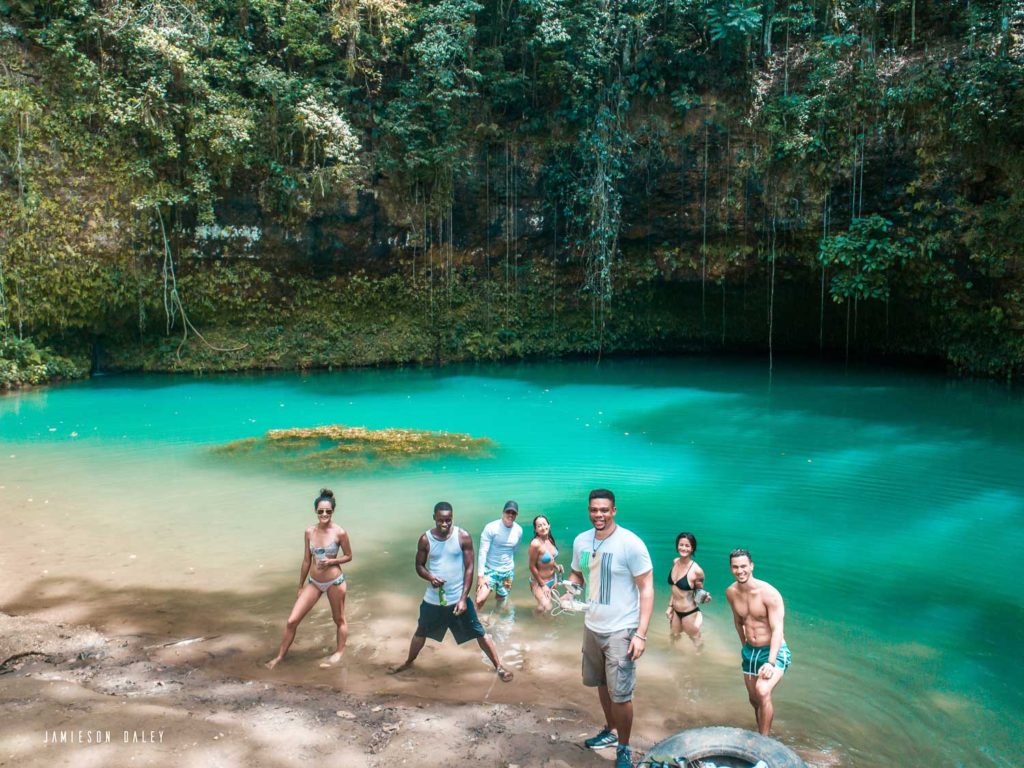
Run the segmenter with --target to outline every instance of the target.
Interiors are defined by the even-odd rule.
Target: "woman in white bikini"
[[[676,550],[679,556],[674,559],[667,581],[671,587],[671,595],[666,614],[670,621],[671,631],[671,640],[676,641],[685,632],[698,650],[702,649],[703,639],[701,634],[702,616],[699,604],[710,602],[712,596],[703,589],[705,576],[703,569],[692,559],[697,547],[697,541],[693,533],[683,532],[676,537]]]
[[[321,666],[327,667],[338,662],[342,657],[348,634],[348,628],[345,616],[345,602],[347,586],[340,566],[352,560],[352,552],[347,532],[331,520],[336,504],[333,492],[329,489],[322,489],[314,504],[318,523],[307,528],[305,532],[302,563],[297,598],[287,621],[280,647],[276,656],[264,665],[272,670],[285,656],[294,639],[298,625],[322,595],[326,593],[337,629],[337,640],[336,651]]]
[[[538,612],[550,612],[552,605],[550,591],[556,580],[556,573],[563,573],[563,567],[555,562],[558,552],[548,519],[541,515],[534,518],[533,525],[535,535],[529,546],[528,554],[531,576],[530,587],[538,604]]]

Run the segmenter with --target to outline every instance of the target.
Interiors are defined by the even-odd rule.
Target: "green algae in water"
[[[489,457],[495,445],[493,440],[459,433],[394,428],[373,430],[342,425],[328,425],[315,427],[270,430],[263,437],[240,439],[212,449],[213,454],[242,461],[275,466],[294,471],[360,471],[376,466],[399,467],[420,460],[456,456],[475,458]]]

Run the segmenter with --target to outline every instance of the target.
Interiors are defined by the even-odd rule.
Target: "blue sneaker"
[[[616,757],[615,768],[633,768],[632,754],[631,749],[628,745],[618,745],[616,753]]]
[[[605,726],[596,736],[584,740],[584,745],[589,748],[594,750],[614,747],[618,746],[618,742],[617,735]]]

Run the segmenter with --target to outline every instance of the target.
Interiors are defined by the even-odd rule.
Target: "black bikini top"
[[[688,575],[693,566],[693,561],[687,569],[687,570],[678,581],[673,581],[671,575],[671,568],[667,578],[667,582],[670,586],[674,586],[683,591],[691,591],[692,589],[688,580]]]

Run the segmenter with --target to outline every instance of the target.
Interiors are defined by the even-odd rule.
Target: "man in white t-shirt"
[[[574,539],[570,581],[586,586],[585,598],[588,605],[585,615],[583,649],[583,685],[597,688],[606,723],[598,734],[583,743],[593,749],[617,747],[615,768],[632,768],[632,755],[629,743],[633,718],[632,698],[636,680],[635,661],[645,652],[648,628],[653,611],[654,593],[651,558],[644,542],[632,532],[617,525],[614,493],[606,489],[595,489],[589,494],[589,515],[593,527]]]
[[[478,580],[475,601],[477,609],[482,609],[492,591],[496,594],[497,608],[502,609],[506,604],[514,577],[514,553],[522,541],[523,529],[516,521],[519,510],[517,502],[509,499],[504,505],[501,518],[486,525],[481,534],[480,539],[478,567]]]

